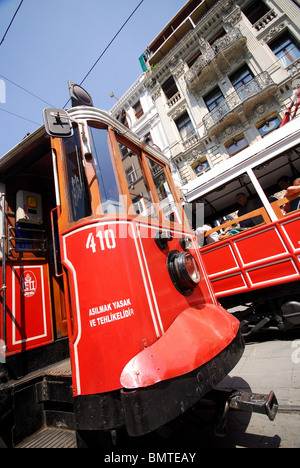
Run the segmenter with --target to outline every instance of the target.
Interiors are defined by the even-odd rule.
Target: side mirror
[[[73,137],[73,129],[72,125],[71,120],[66,111],[61,109],[52,108],[48,108],[43,110],[44,123],[47,134],[53,137]]]

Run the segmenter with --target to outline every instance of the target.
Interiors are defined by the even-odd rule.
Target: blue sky
[[[69,98],[68,80],[80,83],[103,51],[129,16],[139,4],[140,0],[24,0],[0,48],[0,157],[19,142],[28,132],[32,132],[43,123],[42,112],[45,107],[63,107]],[[144,0],[138,9],[84,82],[83,87],[92,95],[94,106],[108,111],[114,104],[114,99],[108,95],[113,91],[116,97],[121,97],[142,72],[138,59],[155,37],[171,19],[185,4],[187,0]],[[0,0],[0,42],[20,2],[20,0]],[[40,100],[16,86],[16,84],[47,102]]]

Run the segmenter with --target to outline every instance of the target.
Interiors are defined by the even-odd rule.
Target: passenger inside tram
[[[249,199],[244,192],[241,192],[236,195],[236,199],[240,207],[238,211],[238,217],[240,217],[257,209],[263,206],[262,202],[260,200],[256,199]],[[256,217],[250,218],[243,220],[240,222],[240,226],[244,228],[252,227],[259,224],[263,223],[263,219],[260,215]]]
[[[279,186],[282,190],[287,190],[288,187],[292,185],[292,180],[289,176],[285,175],[283,176],[281,176],[277,181],[277,182]]]
[[[264,160],[244,173],[240,173],[237,168],[235,177],[227,178],[223,172],[217,175],[220,184],[216,184],[216,177],[212,172],[210,181],[207,177],[203,185],[207,186],[195,203],[203,203],[205,223],[211,225],[212,229],[205,232],[205,237],[218,233],[218,242],[239,234],[241,230],[246,231],[268,224],[277,218],[280,219],[287,216],[295,210],[300,210],[300,147],[299,145],[268,160]],[[201,244],[205,247],[207,242]],[[211,190],[208,189],[211,184]]]
[[[285,213],[289,213],[293,211],[298,210],[300,207],[300,197],[299,197],[292,200],[288,203],[284,205],[283,210],[284,208]],[[287,197],[292,196],[300,192],[300,178],[297,178],[292,185],[287,188],[285,195]]]

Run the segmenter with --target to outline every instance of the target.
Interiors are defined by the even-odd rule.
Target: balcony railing
[[[246,38],[244,37],[239,29],[233,29],[228,33],[224,36],[214,42],[196,61],[188,72],[186,73],[185,78],[189,89],[191,89],[196,85],[199,78],[204,69],[212,62],[217,59],[218,55],[225,52],[226,50],[237,46],[237,44],[246,42]]]
[[[193,146],[198,143],[199,139],[199,136],[196,130],[194,130],[192,134],[190,134],[181,140],[184,148],[185,149],[191,148]]]
[[[169,100],[168,98],[167,104],[169,108],[170,108],[177,102],[181,99],[181,95],[179,91],[177,93],[173,95]]]
[[[268,88],[274,86],[276,86],[270,76],[267,72],[263,72],[263,73],[257,76],[252,80],[237,89],[226,98],[222,101],[210,112],[203,118],[204,125],[208,131],[222,121],[226,115],[233,111],[248,100],[258,95]]]
[[[272,9],[255,23],[253,26],[257,31],[260,31],[261,29],[266,27],[273,19],[277,17],[277,13]]]
[[[292,76],[298,74],[300,71],[300,58],[299,58],[287,66],[286,69]]]

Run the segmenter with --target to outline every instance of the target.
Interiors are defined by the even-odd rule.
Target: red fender
[[[189,308],[180,313],[169,328],[161,338],[153,344],[139,353],[129,361],[122,371],[120,379],[121,384],[124,388],[131,389],[150,386],[158,382],[180,376],[190,372],[209,361],[227,347],[237,334],[239,327],[239,321],[222,308],[211,304],[207,304]]]

